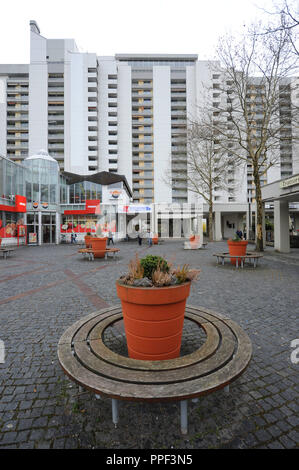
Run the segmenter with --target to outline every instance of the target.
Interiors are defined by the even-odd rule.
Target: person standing
[[[110,244],[110,240],[114,246],[113,235],[111,230],[109,230],[108,237],[108,247]]]
[[[149,228],[148,231],[148,246],[151,247],[152,245],[152,239],[153,235],[151,231],[150,230]]]
[[[142,244],[142,234],[140,230],[140,228],[137,233],[138,245],[141,246]]]

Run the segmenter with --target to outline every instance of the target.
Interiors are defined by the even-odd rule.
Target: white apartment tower
[[[201,61],[194,54],[117,54],[113,56],[98,56],[94,53],[81,53],[73,39],[47,39],[43,37],[36,22],[30,21],[30,65],[0,65],[0,153],[18,162],[44,148],[58,161],[60,168],[66,171],[85,175],[100,171],[116,172],[125,175],[133,193],[133,202],[142,204],[157,203],[197,203],[197,197],[187,189],[187,152],[186,141],[189,117],[196,118],[199,109],[203,104],[204,91],[209,88],[209,99],[214,108],[213,118],[217,119],[218,109],[230,104],[229,85],[225,80],[225,74],[217,62]],[[248,168],[230,171],[228,191],[215,194],[215,204],[247,205],[252,192],[252,169]],[[280,166],[263,178],[265,183],[299,171],[295,158],[295,144],[290,138],[282,140]],[[281,98],[281,117],[289,121],[290,136],[292,132],[292,117],[290,113],[290,102],[294,99],[284,86]],[[258,118],[260,107],[257,84],[253,82],[252,96],[247,97],[252,101],[252,110]]]

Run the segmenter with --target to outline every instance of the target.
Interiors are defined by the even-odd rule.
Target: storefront
[[[14,162],[4,157],[0,157],[0,222],[0,237],[2,245],[19,244],[39,245],[66,242],[70,242],[75,235],[77,241],[83,241],[87,232],[107,234],[110,230],[114,233],[118,231],[117,210],[118,203],[129,204],[132,193],[124,176],[105,172],[101,172],[90,175],[79,175],[67,172],[60,172],[57,161],[46,152],[42,150],[36,154],[25,159],[22,165]]]
[[[26,243],[26,219],[27,203],[26,198],[24,195],[24,168],[8,159],[0,157],[0,238],[2,245],[18,245]]]
[[[291,177],[271,183],[262,187],[262,198],[266,210],[274,216],[274,247],[276,251],[288,253],[291,247],[291,240],[293,247],[299,246],[299,243],[293,243],[299,236],[299,173]]]

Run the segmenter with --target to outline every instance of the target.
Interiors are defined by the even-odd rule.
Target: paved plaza
[[[170,241],[148,248],[145,243],[139,248],[136,242],[121,242],[116,245],[120,250],[118,259],[96,259],[93,263],[77,253],[78,247],[73,245],[30,247],[20,247],[7,259],[0,258],[0,339],[5,344],[5,362],[0,365],[0,448],[54,448],[150,449],[253,448],[287,449],[298,447],[298,376],[299,364],[291,363],[291,341],[299,337],[298,327],[299,307],[299,257],[297,252],[286,256],[275,253],[269,246],[256,269],[250,266],[237,270],[228,263],[217,266],[213,253],[227,251],[226,242],[209,243],[205,250],[183,250],[183,241]],[[93,394],[83,390],[65,376],[58,362],[57,347],[59,339],[68,326],[94,311],[120,303],[116,295],[115,280],[126,271],[128,261],[134,257],[137,251],[141,257],[149,253],[162,255],[177,265],[187,264],[201,270],[200,277],[192,286],[188,304],[205,307],[228,316],[244,329],[252,341],[253,357],[246,372],[231,385],[229,396],[222,389],[189,404],[189,427],[187,436],[180,435],[180,403],[155,403],[119,402],[119,424],[116,430],[111,418],[111,399],[97,400]],[[112,329],[107,335],[107,342],[124,338]]]

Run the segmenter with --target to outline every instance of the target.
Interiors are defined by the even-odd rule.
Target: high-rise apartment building
[[[187,177],[188,171],[186,138],[188,129],[188,118],[196,118],[198,110],[203,106],[207,88],[210,102],[213,106],[213,119],[218,120],[219,110],[231,105],[230,84],[219,63],[211,61],[200,61],[195,54],[117,54],[113,56],[98,56],[94,53],[81,53],[73,39],[47,39],[43,37],[36,22],[30,21],[30,64],[12,65],[0,65],[0,153],[17,162],[44,149],[58,161],[61,170],[86,175],[101,171],[124,174],[133,192],[133,202],[143,204],[158,203],[179,204],[201,202],[194,193],[188,190]],[[215,207],[227,215],[222,221],[223,231],[230,226],[235,227],[230,212],[246,213],[249,201],[255,199],[251,165],[241,168],[229,168],[228,187],[226,191],[216,189],[214,199]],[[282,133],[279,154],[280,164],[263,176],[263,184],[299,172],[299,163],[296,159],[296,144],[292,139],[294,125],[291,113],[291,103],[298,98],[284,85],[281,90],[280,119],[288,121]],[[262,104],[258,81],[253,79],[248,101],[258,124],[262,114]],[[228,131],[230,125],[227,118]]]

